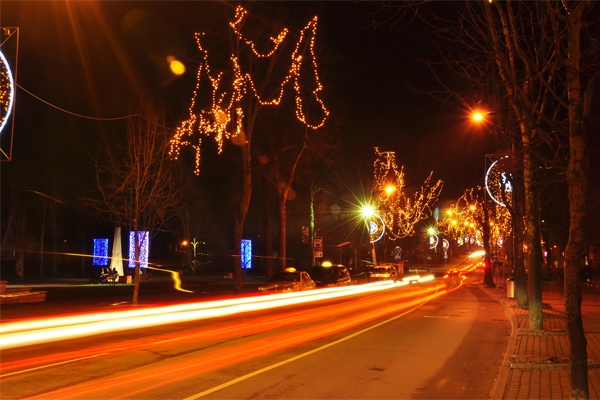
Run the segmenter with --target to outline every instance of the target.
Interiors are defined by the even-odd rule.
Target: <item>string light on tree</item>
[[[319,95],[323,88],[317,72],[318,68],[315,52],[315,42],[318,20],[316,15],[301,31],[290,57],[287,72],[280,80],[275,90],[269,91],[269,95],[262,96],[251,73],[243,70],[242,65],[246,65],[237,55],[232,53],[229,59],[233,76],[228,85],[222,71],[216,72],[209,63],[209,51],[202,46],[202,33],[196,33],[195,37],[198,48],[202,55],[202,60],[196,76],[196,82],[189,109],[189,118],[181,123],[171,141],[170,156],[177,159],[182,148],[188,146],[195,152],[195,173],[200,174],[200,151],[203,135],[213,135],[218,147],[218,152],[222,153],[224,140],[233,139],[239,143],[245,143],[243,124],[245,116],[241,105],[247,96],[252,96],[260,106],[279,106],[288,86],[292,87],[295,99],[295,116],[301,123],[314,130],[325,125],[329,112]],[[228,24],[241,43],[245,43],[253,56],[262,59],[275,57],[289,38],[289,29],[283,28],[278,35],[269,38],[271,48],[264,52],[259,52],[254,41],[247,38],[241,31],[247,12],[242,6],[238,6],[233,20]],[[310,74],[314,86],[307,96],[318,105],[320,112],[315,121],[309,121],[305,109],[305,100],[302,95],[301,79],[306,74]],[[198,112],[200,84],[203,78],[207,78],[210,85],[211,103]],[[302,56],[308,47],[308,57]],[[193,135],[196,131],[202,135]]]
[[[396,164],[395,153],[390,151],[382,152],[375,148],[376,157],[374,163],[374,177],[375,201],[379,213],[386,225],[388,234],[392,240],[409,236],[415,233],[414,227],[416,223],[429,217],[432,213],[431,206],[437,201],[444,183],[439,179],[435,184],[431,184],[433,172],[429,174],[422,186],[410,194],[404,190],[405,186],[404,169]]]
[[[475,190],[471,188],[462,195],[455,204],[451,205],[449,210],[437,221],[436,228],[447,236],[458,241],[459,245],[480,242],[481,232],[484,219],[483,200],[475,194]],[[495,243],[499,248],[506,240],[511,231],[511,217],[507,208],[498,204],[488,208],[488,215],[490,223],[490,243]]]

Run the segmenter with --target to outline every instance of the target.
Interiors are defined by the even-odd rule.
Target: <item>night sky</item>
[[[15,111],[13,160],[2,164],[3,212],[8,203],[8,187],[29,193],[42,192],[56,199],[69,210],[81,209],[80,197],[85,188],[93,185],[94,170],[91,156],[96,153],[102,137],[124,129],[126,119],[111,119],[129,115],[142,97],[150,95],[161,101],[167,111],[167,121],[174,129],[187,114],[200,58],[193,32],[207,32],[207,45],[220,44],[210,34],[224,31],[227,21],[224,10],[233,16],[234,4],[219,2],[123,2],[119,1],[29,2],[3,0],[0,4],[0,26],[20,28],[17,101]],[[303,28],[313,15],[319,15],[316,49],[325,104],[331,112],[327,127],[341,142],[335,169],[351,193],[358,195],[369,191],[375,147],[383,151],[395,151],[398,165],[404,165],[408,187],[420,185],[432,170],[434,181],[441,178],[445,183],[441,200],[456,199],[468,188],[481,184],[488,139],[467,123],[465,105],[442,103],[424,92],[440,90],[432,75],[419,60],[432,56],[431,36],[418,23],[374,26],[373,4],[343,2],[257,2],[249,10],[250,14],[282,9],[296,16],[294,29]],[[217,175],[228,167],[211,168],[210,159],[215,160],[214,143],[204,141],[210,145],[203,152],[202,181],[222,185]],[[186,65],[186,73],[176,78],[169,72],[165,57],[172,53]],[[216,214],[234,214],[231,201]],[[78,225],[90,222],[84,219],[71,221]]]
[[[25,2],[1,1],[1,26],[18,26],[20,30],[18,85],[49,103],[75,114],[100,118],[126,116],[141,96],[151,93],[164,101],[174,125],[186,112],[195,80],[195,71],[199,56],[193,37],[195,31],[209,31],[226,20],[213,17],[222,14],[223,4],[214,2]],[[411,87],[424,91],[436,89],[433,77],[417,59],[424,59],[433,52],[427,33],[415,23],[373,27],[372,5],[343,2],[300,2],[285,5],[310,18],[312,12],[320,16],[317,50],[323,57],[319,66],[324,96],[343,142],[344,158],[371,163],[374,146],[397,152],[398,163],[405,165],[408,179],[414,178],[416,185],[431,171],[446,182],[445,194],[455,196],[478,179],[472,172],[482,161],[479,138],[473,136],[472,127],[465,126],[462,108],[443,105],[428,95],[415,92]],[[20,89],[17,93],[13,162],[51,157],[45,153],[54,146],[64,168],[85,164],[88,150],[95,145],[95,137],[118,126],[117,122],[88,120],[57,110]],[[174,78],[167,70],[163,60],[169,51],[186,60],[187,74]],[[255,3],[259,13],[261,7],[274,7],[273,2]]]

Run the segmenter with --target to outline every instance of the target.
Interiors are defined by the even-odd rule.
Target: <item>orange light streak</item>
[[[125,342],[102,344],[94,343],[94,347],[56,354],[46,355],[23,360],[2,363],[0,378],[15,374],[11,372],[31,368],[35,370],[36,366],[58,364],[69,360],[86,358],[98,354],[110,354],[147,348],[155,348],[160,345],[176,342],[180,343],[191,342],[220,340],[238,337],[243,337],[273,330],[273,323],[280,329],[286,327],[331,318],[332,315],[340,315],[344,313],[359,313],[377,305],[372,301],[354,301],[350,299],[347,303],[321,306],[317,308],[309,310],[291,311],[273,316],[264,316],[253,319],[252,324],[241,326],[235,323],[213,328],[196,330],[181,336],[163,335],[157,337],[147,338],[142,336]],[[420,290],[395,294],[393,299],[398,300],[427,294],[431,289],[420,289]],[[387,299],[379,301],[385,303]],[[439,290],[444,286],[438,286]]]
[[[189,293],[193,293],[193,291],[187,290],[182,288],[181,285],[181,281],[179,275],[180,275],[178,272],[170,270],[153,267],[148,266],[149,269],[168,272],[171,276],[172,279],[174,283],[174,289],[180,291]]]
[[[418,291],[403,294],[403,296],[416,296],[431,292],[427,297],[413,299],[406,302],[390,302],[390,297],[378,298],[369,297],[362,299],[364,312],[357,314],[353,312],[354,303],[348,302],[342,308],[339,304],[331,309],[339,309],[338,316],[341,312],[348,314],[342,318],[332,318],[332,313],[323,313],[327,318],[322,325],[316,326],[312,325],[296,330],[274,335],[234,346],[221,350],[215,350],[208,354],[204,353],[193,359],[170,364],[166,367],[143,368],[142,370],[114,377],[104,377],[100,385],[98,381],[91,381],[32,397],[41,399],[56,398],[62,399],[96,397],[125,398],[202,374],[251,359],[268,355],[281,350],[302,344],[360,326],[396,312],[417,307],[448,292],[447,290],[440,290],[446,285],[440,285],[435,288],[425,288]]]
[[[30,321],[7,323],[0,326],[0,349],[6,349],[39,343],[43,343],[104,333],[175,323],[212,318],[267,309],[349,296],[356,294],[385,290],[400,284],[389,281],[360,285],[293,293],[286,293],[267,296],[246,297],[201,303],[193,303],[126,311],[99,313],[57,318],[48,318]]]

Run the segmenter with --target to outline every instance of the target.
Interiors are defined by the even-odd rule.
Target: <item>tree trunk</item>
[[[233,285],[234,293],[241,293],[243,288],[243,276],[241,256],[241,241],[243,238],[243,230],[251,198],[252,191],[252,187],[250,142],[249,140],[241,146],[242,154],[242,171],[243,175],[242,194],[238,207],[235,220],[234,233],[234,254],[236,254],[235,260]]]
[[[527,127],[522,131],[523,149],[523,160],[526,216],[525,222],[526,230],[526,240],[528,251],[528,277],[527,277],[529,293],[529,317],[530,329],[535,330],[543,330],[542,299],[541,272],[541,263],[542,265],[539,220],[538,192],[535,180],[535,173],[536,169],[530,144],[530,140],[532,133]]]
[[[518,172],[518,176],[513,176],[513,215],[512,220],[514,243],[514,247],[513,251],[514,263],[515,287],[515,299],[520,307],[528,306],[529,302],[523,252],[524,234],[523,218],[524,212],[524,192],[522,175]]]
[[[25,236],[26,225],[27,215],[27,210],[25,207],[22,212],[17,219],[17,225],[15,235],[15,247],[17,248],[16,255],[16,273],[19,278],[24,278],[24,258],[26,241]]]
[[[587,111],[582,100],[580,76],[580,34],[582,27],[582,16],[590,2],[579,2],[567,12],[567,24],[568,28],[567,41],[568,53],[565,62],[567,73],[567,79],[569,122],[569,163],[567,169],[567,176],[570,219],[568,242],[565,251],[565,277],[564,284],[565,306],[571,351],[571,399],[589,399],[587,354],[586,341],[583,326],[581,310],[581,288],[579,278],[583,261],[584,247],[584,222],[586,210],[587,171],[586,138],[587,134],[584,119]]]
[[[134,233],[134,243],[135,263],[134,274],[133,278],[134,288],[132,302],[133,305],[136,306],[138,305],[139,292],[140,280],[140,265],[139,261],[140,251],[140,247],[138,235],[138,224],[137,217],[134,221],[134,225],[133,229]]]
[[[483,244],[485,252],[484,259],[485,266],[484,273],[484,280],[486,287],[490,288],[494,288],[496,287],[493,281],[493,276],[490,253],[490,234],[489,213],[487,201],[486,189],[484,187],[484,195],[483,199],[484,203],[483,205],[484,209],[483,236]]]
[[[268,191],[265,191],[265,208],[264,231],[265,253],[266,274],[267,280],[271,278],[273,274],[273,261],[272,257],[273,253],[273,248],[271,220],[271,214],[269,194]],[[265,181],[265,189],[268,183]]]
[[[42,218],[40,230],[40,245],[39,264],[40,262],[39,268],[39,272],[40,276],[44,276],[44,251],[46,223],[47,207],[46,203],[43,200],[42,205]]]
[[[280,265],[282,271],[286,269],[287,265],[287,245],[286,241],[287,237],[287,219],[285,193],[280,193],[278,197],[279,219],[278,217],[279,223],[278,229],[279,241],[279,256],[281,261]]]

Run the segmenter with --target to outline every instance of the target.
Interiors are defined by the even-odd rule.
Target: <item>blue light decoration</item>
[[[241,242],[241,264],[243,269],[250,269],[252,266],[252,241],[247,239],[242,239]]]
[[[97,266],[104,266],[108,265],[108,249],[109,239],[105,238],[94,238],[93,241],[94,247],[93,252],[94,256],[93,257],[93,261],[92,265]]]
[[[149,235],[149,231],[138,231],[137,234],[138,242],[140,246],[140,252],[139,256],[140,268],[148,268],[149,242],[150,238]],[[131,270],[135,268],[135,241],[134,239],[135,235],[135,231],[130,231],[129,236],[129,261],[128,266]]]

